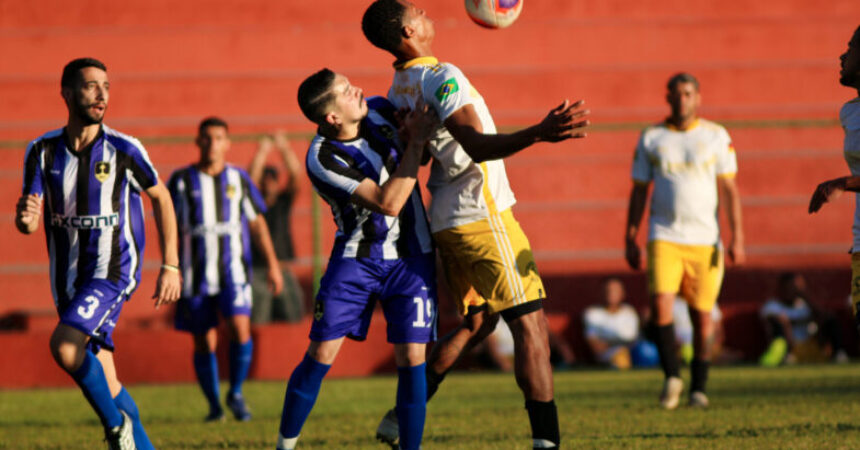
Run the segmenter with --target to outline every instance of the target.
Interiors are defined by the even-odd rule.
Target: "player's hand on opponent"
[[[838,198],[845,190],[847,181],[847,176],[835,179],[826,181],[818,185],[813,194],[810,200],[808,211],[811,214],[816,212],[822,207],[824,203],[830,202]]]
[[[155,309],[164,304],[175,302],[179,299],[181,291],[181,279],[179,271],[174,268],[170,268],[162,267],[157,280],[155,292],[152,298],[155,299]]]
[[[270,292],[274,295],[280,294],[282,290],[283,286],[283,279],[281,271],[279,266],[273,265],[268,268],[267,275],[267,282]]]
[[[636,241],[631,239],[626,239],[625,250],[625,258],[627,262],[631,269],[638,270],[640,269],[642,261],[641,260],[642,257],[640,248]]]
[[[31,194],[21,196],[18,201],[16,207],[16,223],[19,224],[19,229],[22,231],[33,231],[36,227],[42,211],[42,197],[38,194]]]
[[[410,110],[401,110],[399,113],[401,116],[399,132],[401,138],[406,142],[418,142],[425,144],[439,127],[440,123],[438,116],[432,108],[419,99],[414,108]]]
[[[584,100],[577,101],[572,104],[566,99],[562,104],[550,111],[548,115],[537,125],[538,129],[538,140],[548,142],[557,142],[572,138],[584,138],[587,134],[585,129],[591,122],[586,118],[590,114],[590,110],[584,108]]]

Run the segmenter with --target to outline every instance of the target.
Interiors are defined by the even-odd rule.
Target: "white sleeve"
[[[738,168],[737,163],[736,153],[729,135],[725,129],[720,129],[720,145],[717,160],[717,175],[726,175],[731,176],[737,173]]]
[[[451,114],[474,101],[471,84],[465,76],[456,66],[445,63],[441,63],[431,69],[424,80],[422,90],[425,103],[432,106],[437,113],[441,121],[445,121]]]

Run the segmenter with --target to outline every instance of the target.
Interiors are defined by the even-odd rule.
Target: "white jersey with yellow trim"
[[[845,134],[844,141],[844,156],[847,163],[853,176],[860,176],[860,96],[846,103],[840,110],[840,121]],[[860,252],[860,194],[855,194],[855,217],[852,229],[853,235],[853,243],[852,252]]]
[[[510,208],[516,201],[507,178],[504,163],[501,159],[476,164],[442,124],[430,141],[433,162],[427,186],[432,195],[430,210],[431,231],[435,232],[485,219],[490,215]],[[435,57],[420,57],[395,66],[396,70],[388,98],[398,108],[413,108],[419,98],[434,109],[442,122],[463,106],[471,104],[479,117],[485,134],[495,134],[496,130],[493,120],[482,97],[458,68],[448,63],[439,63]]]
[[[649,226],[649,240],[659,240],[688,245],[717,245],[721,241],[717,213],[718,199],[717,176],[733,176],[737,171],[737,160],[728,132],[719,124],[699,118],[687,130],[679,130],[671,125],[663,123],[649,127],[642,132],[635,154],[631,176],[635,182],[644,183],[654,182],[651,204]]]

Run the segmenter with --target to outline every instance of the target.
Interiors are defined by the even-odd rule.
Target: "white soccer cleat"
[[[661,407],[668,410],[674,409],[678,406],[683,388],[683,382],[681,378],[677,377],[669,377],[664,381],[663,390],[659,399]]]
[[[395,450],[399,448],[399,425],[395,410],[391,408],[382,419],[376,431],[376,439],[390,446]]]
[[[277,450],[294,450],[299,436],[297,436],[290,438],[286,438],[279,433],[278,437]]]
[[[699,391],[695,391],[691,393],[689,400],[689,406],[695,408],[707,408],[709,405],[709,401],[707,395],[703,392]]]
[[[106,434],[106,439],[109,450],[136,450],[136,447],[133,436],[133,425],[131,419],[124,411],[119,410],[123,417],[123,421],[121,425],[110,430]]]

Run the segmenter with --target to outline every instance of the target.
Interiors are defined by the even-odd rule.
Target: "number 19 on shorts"
[[[434,321],[434,304],[433,300],[429,298],[425,299],[420,297],[414,297],[413,300],[416,305],[415,312],[416,310],[416,320],[413,321],[413,327],[418,328],[428,328],[432,326]]]

